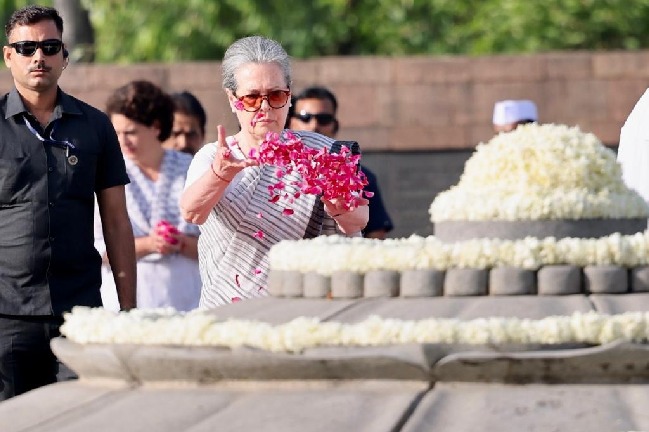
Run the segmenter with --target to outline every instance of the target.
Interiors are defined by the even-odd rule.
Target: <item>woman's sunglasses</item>
[[[264,99],[267,101],[271,108],[278,109],[284,107],[288,102],[290,94],[290,90],[273,90],[265,95],[259,94],[252,94],[241,96],[240,97],[233,93],[238,100],[242,102],[244,110],[250,112],[255,112],[259,110]]]
[[[44,55],[48,56],[52,56],[60,52],[63,46],[63,42],[61,40],[53,39],[49,39],[42,41],[22,41],[11,43],[8,45],[15,49],[18,54],[29,57],[33,56],[38,48],[42,50]]]
[[[313,114],[303,111],[302,112],[293,114],[293,118],[294,117],[305,123],[309,123],[313,117],[316,121],[320,126],[326,126],[330,124],[336,120],[334,114],[322,113]]]

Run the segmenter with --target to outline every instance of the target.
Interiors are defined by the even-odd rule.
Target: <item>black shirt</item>
[[[364,189],[365,191],[373,192],[373,196],[369,198],[369,219],[367,225],[363,230],[363,234],[378,230],[385,230],[387,232],[392,231],[394,227],[391,219],[383,203],[379,188],[377,179],[374,173],[370,171],[367,167],[363,166],[361,168],[364,174],[366,175],[368,182]]]
[[[0,123],[0,314],[15,315],[59,315],[76,305],[101,306],[101,257],[94,247],[93,221],[95,192],[129,182],[116,134],[108,117],[97,109],[59,90],[56,105],[49,123],[45,128],[27,111],[16,89],[0,99],[1,118]],[[30,131],[27,122],[35,129]]]

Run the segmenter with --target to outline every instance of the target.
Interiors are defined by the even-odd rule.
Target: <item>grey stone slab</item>
[[[431,297],[443,295],[443,291],[445,271],[441,270],[427,269],[420,269],[416,270],[406,270],[401,272],[400,287],[400,297]]]
[[[467,351],[453,353],[440,360],[433,369],[437,381],[498,382],[519,384],[534,383],[649,383],[649,346],[618,341],[609,344],[584,348],[558,349],[550,345],[545,350],[517,352],[487,352],[483,350]]]
[[[11,405],[0,404],[0,418],[13,418],[10,409],[18,404],[31,407],[31,414],[24,413],[34,421],[27,424],[10,425],[3,432],[132,432],[139,431],[176,432],[249,431],[261,430],[269,432],[314,431],[388,431],[397,430],[411,407],[428,388],[428,384],[396,381],[364,382],[278,382],[270,386],[263,383],[231,383],[215,386],[192,386],[172,385],[140,386],[111,398],[99,398],[93,401],[82,400],[66,410],[62,405],[57,413],[50,409],[54,401],[45,399],[43,389],[21,396]],[[48,396],[54,399],[62,395],[70,404],[71,388],[82,388],[85,384],[78,382],[64,388],[58,383],[49,387]]]
[[[597,238],[616,233],[624,235],[630,235],[644,231],[647,227],[647,218],[639,219],[598,219],[515,221],[452,221],[438,222],[434,224],[434,236],[445,242],[453,242],[466,241],[478,238],[493,238],[511,240],[516,240],[528,237],[544,238],[548,237],[563,238],[567,237],[578,238]]]
[[[400,276],[399,272],[391,270],[373,270],[366,273],[364,277],[364,284],[363,293],[364,297],[396,297],[399,293],[399,284]]]
[[[586,293],[596,293],[600,294],[605,293],[625,293],[629,291],[628,272],[627,268],[613,265],[594,265],[583,267],[584,281],[584,285]]]
[[[108,377],[135,383],[157,381],[178,381],[200,383],[210,383],[226,380],[289,380],[340,379],[396,379],[430,381],[430,365],[448,353],[448,347],[426,346],[412,344],[366,347],[321,347],[298,353],[276,353],[250,348],[201,347],[175,346],[100,344],[80,345],[59,337],[54,344],[57,356],[83,379],[104,379],[108,378],[91,362],[96,359],[95,352],[113,351],[122,364],[122,377]]]
[[[649,266],[641,266],[630,269],[630,288],[631,292],[649,292]]]
[[[649,293],[630,293],[621,295],[609,294],[594,294],[589,296],[597,312],[608,314],[621,314],[625,312],[649,312]]]
[[[646,408],[649,401],[649,385],[546,385],[538,384],[521,386],[517,385],[456,383],[438,383],[432,391],[426,394],[404,426],[403,432],[433,431],[438,432],[475,431],[522,432],[569,431],[616,432],[649,430],[649,413]]]
[[[488,294],[488,270],[484,269],[470,268],[451,268],[446,271],[443,291],[445,296],[479,296]]]
[[[58,419],[71,413],[84,412],[90,407],[101,407],[116,399],[122,397],[130,391],[132,387],[123,382],[106,382],[90,384],[78,381],[68,381],[40,388],[0,403],[0,431],[7,432],[12,432],[42,430],[56,430],[44,428],[44,424],[48,427]]]
[[[537,287],[539,295],[562,295],[579,294],[582,290],[582,268],[571,265],[550,265],[541,267],[537,272]]]
[[[536,281],[536,275],[535,271],[521,268],[504,266],[493,268],[489,273],[489,285],[488,289],[490,295],[527,295],[536,294],[537,290]]]
[[[83,372],[84,375],[99,378],[127,381],[132,381],[134,380],[129,369],[125,365],[123,359],[128,358],[137,347],[126,345],[98,344],[81,344],[73,343],[63,338],[56,338],[51,341],[51,347],[55,355],[63,362],[74,370],[80,377]]]
[[[309,272],[304,275],[303,285],[304,283],[304,297],[309,298],[326,298],[330,295],[331,289],[331,279],[329,276],[323,275],[313,272]]]
[[[63,410],[59,416],[29,429],[17,429],[16,432],[98,432],[109,431],[130,432],[141,431],[172,432],[191,431],[196,425],[200,425],[205,421],[216,418],[220,412],[227,409],[238,397],[237,393],[228,390],[220,392],[194,386],[188,389],[178,388],[154,388],[138,387],[110,399],[102,399],[81,405],[76,409],[68,411]],[[55,383],[53,391],[55,395],[59,385]],[[25,403],[31,402],[32,397],[25,397]],[[213,430],[218,430],[217,424],[212,423]],[[66,393],[63,389],[58,394]],[[33,417],[39,417],[38,412]]]
[[[439,318],[458,318],[466,320],[478,318],[497,317],[514,317],[534,319],[539,319],[554,315],[569,315],[575,312],[585,312],[592,311],[593,307],[587,297],[583,295],[574,295],[570,296],[513,296],[445,297],[374,299],[363,299],[331,316],[330,321],[351,322],[357,322],[375,314],[384,318],[394,318],[408,320],[417,320],[434,317]]]
[[[333,385],[329,388],[312,390],[306,389],[276,389],[252,392],[235,400],[228,408],[193,428],[191,432],[211,432],[215,430],[226,432],[254,431],[275,432],[328,432],[332,431],[367,432],[395,431],[400,429],[403,417],[407,417],[410,408],[426,390],[425,386],[404,385],[404,382],[371,384],[373,383],[356,382]]]
[[[152,381],[175,380],[208,383],[221,380],[309,380],[336,379],[385,379],[430,381],[430,369],[427,363],[422,361],[421,346],[399,346],[372,349],[338,348],[327,351],[316,351],[308,355],[284,353],[273,353],[257,350],[236,349],[231,352],[210,348],[160,347],[141,347],[128,360],[128,365],[134,376],[141,381]]]
[[[270,297],[260,298],[250,299],[218,307],[210,311],[218,317],[224,319],[232,318],[239,319],[249,319],[261,321],[273,324],[281,324],[302,316],[316,317],[321,319],[325,319],[348,307],[357,300],[341,299],[334,300],[301,298],[293,299],[283,299]]]

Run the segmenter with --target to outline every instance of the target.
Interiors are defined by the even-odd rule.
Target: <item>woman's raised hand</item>
[[[235,177],[238,172],[249,166],[259,165],[257,159],[248,158],[241,160],[232,157],[232,151],[226,141],[226,136],[225,128],[221,125],[217,125],[218,137],[218,145],[216,154],[212,164],[212,169],[216,177],[224,181],[229,182]]]

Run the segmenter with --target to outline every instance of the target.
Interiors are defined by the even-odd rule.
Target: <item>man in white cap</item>
[[[521,124],[536,122],[538,121],[538,115],[537,108],[534,102],[530,100],[503,100],[495,103],[493,115],[493,126],[496,133],[513,131]]]

